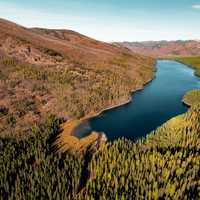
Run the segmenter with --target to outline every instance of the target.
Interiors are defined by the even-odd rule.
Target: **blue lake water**
[[[97,117],[91,119],[89,122],[91,129],[100,132],[104,132],[107,136],[109,140],[113,140],[118,138],[123,137],[134,140],[143,136],[144,136],[174,116],[181,114],[187,111],[187,107],[182,103],[182,98],[187,91],[194,89],[200,88],[200,79],[194,75],[194,70],[180,63],[174,61],[162,60],[158,60],[156,67],[157,68],[156,77],[153,81],[146,85],[143,90],[136,92],[132,95],[132,102],[126,105],[116,108],[110,110],[103,113]]]

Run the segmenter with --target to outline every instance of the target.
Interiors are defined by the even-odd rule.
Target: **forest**
[[[156,130],[139,140],[135,142],[123,138],[113,142],[108,142],[102,145],[98,151],[91,153],[89,149],[81,153],[65,152],[59,154],[53,151],[51,146],[51,142],[59,130],[59,126],[62,121],[53,116],[48,116],[40,125],[31,127],[32,136],[26,139],[21,140],[13,137],[0,137],[0,172],[0,193],[1,199],[76,199],[80,200],[113,199],[199,199],[200,197],[200,104],[190,102],[191,106],[187,113],[175,117],[168,121]],[[194,93],[189,92],[186,96],[191,98]],[[89,176],[82,176],[87,172]]]

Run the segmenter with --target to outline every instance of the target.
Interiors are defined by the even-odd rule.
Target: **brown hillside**
[[[0,18],[0,35],[1,49],[9,56],[13,56],[21,60],[36,64],[54,64],[79,62],[83,62],[89,64],[102,62],[117,54],[121,53],[122,49],[117,48],[112,45],[96,41],[73,31],[63,30],[54,30],[34,28],[35,29],[28,29]]]
[[[67,118],[79,118],[96,113],[105,108],[122,103],[128,100],[131,91],[134,91],[142,87],[144,83],[152,79],[153,75],[154,63],[153,59],[133,53],[125,48],[112,45],[94,40],[73,31],[65,30],[53,30],[37,28],[29,29],[0,18],[0,131],[3,135],[28,133],[35,123],[40,123],[46,115],[53,114]]]

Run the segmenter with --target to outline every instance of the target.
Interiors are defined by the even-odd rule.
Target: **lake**
[[[94,118],[90,119],[89,123],[92,130],[100,132],[104,132],[107,136],[109,140],[113,140],[118,138],[123,137],[134,140],[144,136],[174,116],[186,112],[188,108],[182,103],[182,98],[187,91],[194,89],[200,88],[200,79],[194,75],[194,70],[180,63],[174,61],[164,60],[158,60],[156,67],[157,68],[156,77],[153,81],[146,85],[143,90],[135,92],[132,96],[132,100],[129,104],[112,109],[104,112],[100,115]]]

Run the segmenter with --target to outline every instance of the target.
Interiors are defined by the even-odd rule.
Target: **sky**
[[[108,42],[119,41],[138,41],[161,40],[175,40],[200,39],[200,0],[120,0],[0,0],[0,18],[4,18],[12,21],[27,27],[38,27],[60,29],[70,29],[99,40]]]

